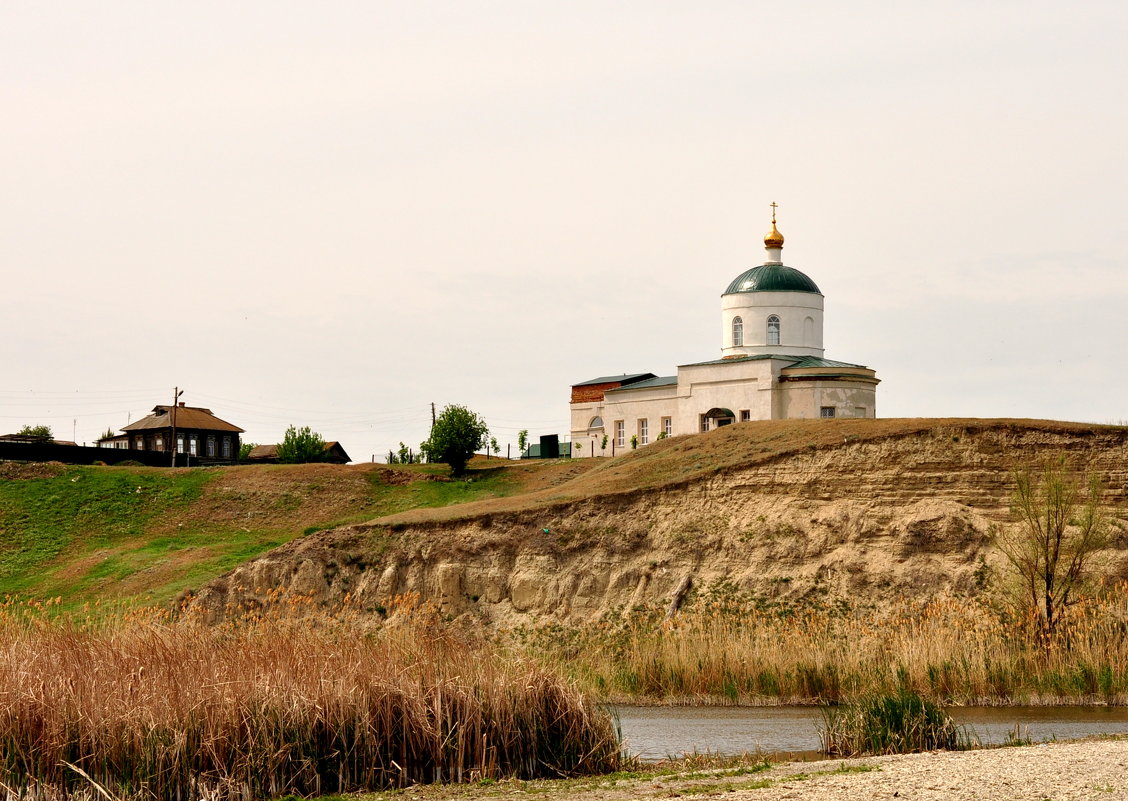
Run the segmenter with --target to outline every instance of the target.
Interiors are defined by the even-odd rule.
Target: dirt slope
[[[1012,471],[1060,452],[1105,478],[1107,502],[1121,514],[1117,546],[1106,556],[1109,573],[1127,578],[1128,429],[1038,421],[936,420],[750,423],[659,443],[621,458],[572,468],[575,474],[556,474],[557,485],[521,495],[438,509],[415,510],[369,523],[309,534],[255,559],[201,588],[194,600],[219,618],[229,604],[248,602],[279,586],[332,603],[348,595],[372,610],[387,607],[398,593],[418,592],[451,616],[468,614],[494,625],[510,625],[535,619],[584,620],[626,605],[666,602],[686,577],[698,588],[724,580],[768,598],[820,595],[878,602],[894,596],[925,597],[944,591],[974,592],[981,563],[998,562],[988,538],[989,525],[1007,521]]]

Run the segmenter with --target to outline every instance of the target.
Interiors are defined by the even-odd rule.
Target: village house
[[[161,405],[154,407],[151,414],[122,428],[122,434],[102,438],[98,441],[99,447],[169,452],[175,439],[177,453],[197,457],[231,460],[238,458],[240,443],[239,435],[245,430],[215,416],[210,409],[187,406],[182,401],[175,406]]]

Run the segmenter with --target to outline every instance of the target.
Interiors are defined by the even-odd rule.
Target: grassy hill
[[[537,471],[496,469],[497,460],[484,461],[470,481],[448,481],[443,466],[323,465],[242,466],[206,469],[0,464],[0,593],[42,598],[61,597],[65,607],[101,599],[136,598],[149,602],[167,602],[184,588],[200,584],[265,551],[306,533],[422,507],[435,507],[521,492],[523,476]]]
[[[718,475],[861,443],[934,436],[939,428],[957,440],[962,432],[1018,430],[1085,437],[1120,428],[1031,420],[897,420],[767,421],[728,427],[706,434],[671,438],[611,459],[517,462],[477,459],[466,481],[450,481],[443,466],[328,465],[256,466],[197,469],[0,464],[0,594],[62,598],[64,607],[102,599],[127,598],[166,603],[187,587],[196,587],[273,548],[315,531],[378,519],[387,524],[422,524],[551,508],[600,496],[631,495],[684,486]]]

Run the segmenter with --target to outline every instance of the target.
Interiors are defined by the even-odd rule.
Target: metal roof
[[[869,369],[862,365],[842,362],[815,357],[804,357],[789,367],[794,368],[852,368]]]
[[[241,434],[244,430],[215,416],[207,408],[182,406],[176,408],[176,424],[177,428],[233,432]],[[165,405],[159,405],[153,408],[153,413],[120,429],[122,431],[133,431],[170,428],[172,423],[169,411],[172,407]]]
[[[804,292],[822,294],[813,280],[799,270],[780,264],[765,264],[752,268],[737,276],[730,284],[723,295],[746,292],[775,291]]]
[[[704,366],[746,362],[772,359],[792,361],[797,360],[802,357],[765,354],[757,354],[710,360],[683,365],[679,367]]]
[[[657,377],[636,382],[607,391],[613,392],[659,387],[674,385],[678,384],[678,376],[671,376]]]
[[[749,361],[770,360],[768,359],[793,362],[784,369],[801,368],[852,368],[869,369],[862,365],[842,362],[809,356],[799,356],[779,354],[757,354],[751,355],[718,359],[684,365],[684,367],[718,365],[733,363],[741,363]]]
[[[630,384],[643,380],[651,379],[657,377],[652,373],[641,373],[637,374],[625,374],[614,376],[606,376],[593,379],[572,385],[574,387],[594,385],[611,383]]]

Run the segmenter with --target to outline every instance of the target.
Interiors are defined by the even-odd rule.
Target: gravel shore
[[[807,801],[868,801],[875,798],[904,801],[1128,801],[1128,737],[1113,739],[1041,744],[1032,746],[775,764],[767,768],[754,757],[725,768],[701,769],[684,765],[656,766],[650,771],[564,780],[483,782],[472,784],[418,785],[392,793],[380,793],[362,797],[362,801],[606,801],[633,801],[637,799],[722,799],[726,801],[779,801],[786,798]]]
[[[736,789],[725,793],[725,798],[753,801],[775,801],[779,799],[803,799],[807,801],[855,801],[859,799],[905,799],[909,801],[954,801],[959,798],[980,801],[1080,801],[1090,799],[1128,799],[1128,739],[1067,743],[1054,743],[1018,748],[1002,748],[963,752],[939,752],[850,760],[838,764],[839,771],[825,763],[788,764],[761,775],[772,784],[758,789]]]

